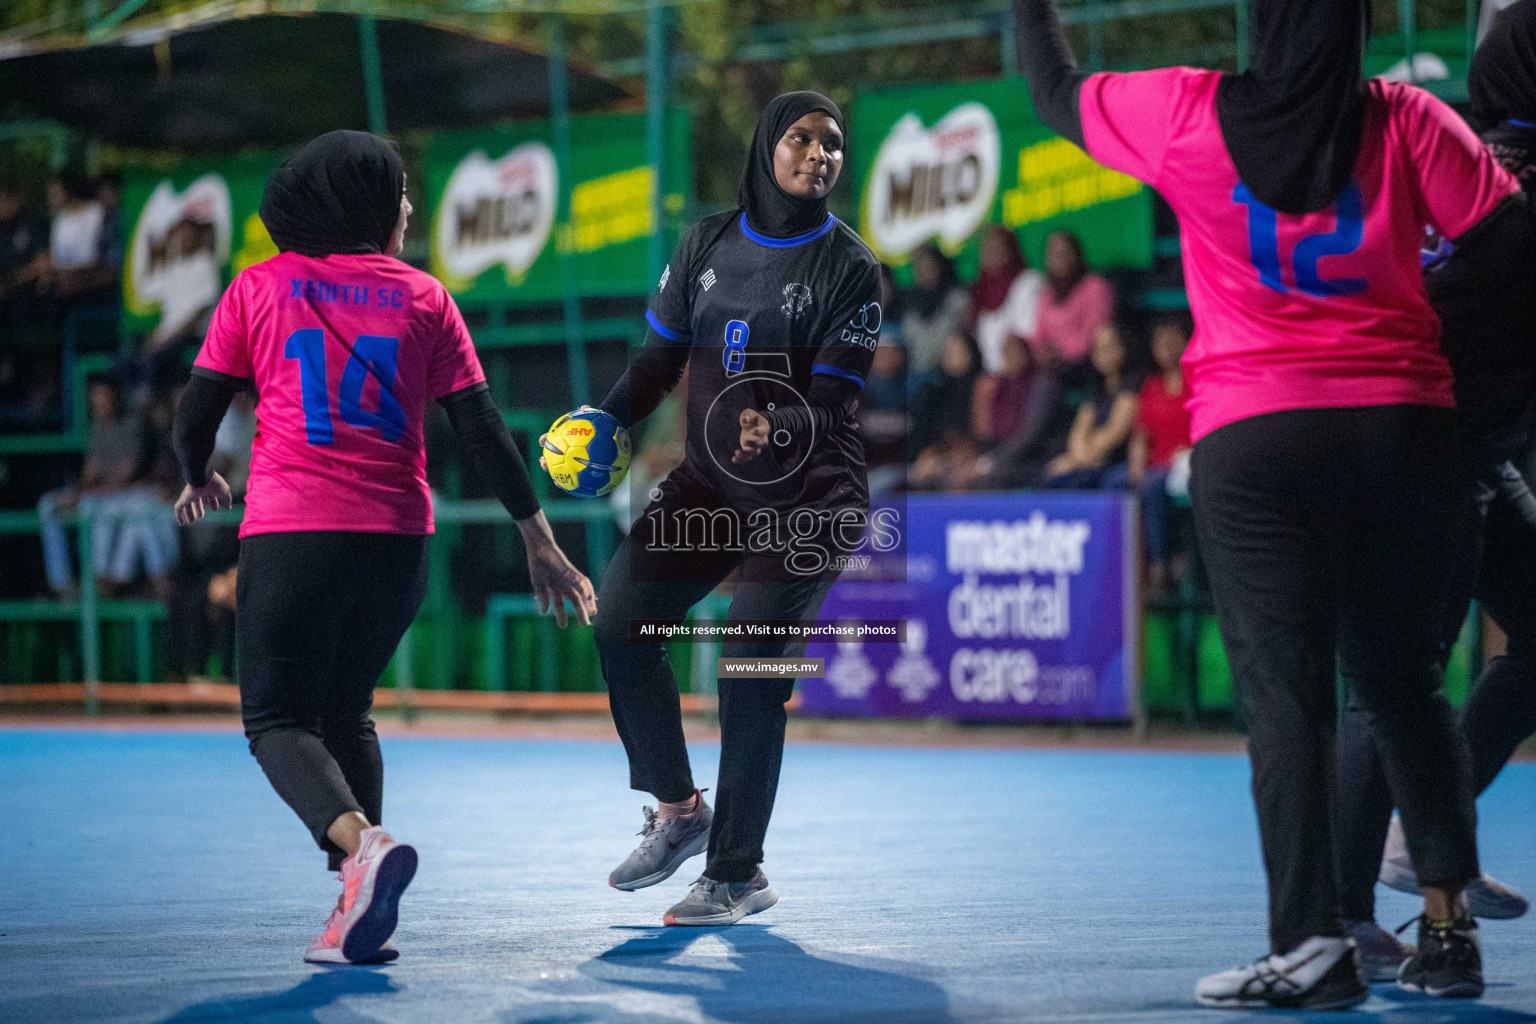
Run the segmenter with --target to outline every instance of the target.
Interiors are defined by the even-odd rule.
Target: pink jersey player
[[[1329,209],[1302,215],[1280,214],[1261,203],[1241,183],[1217,123],[1215,97],[1221,74],[1186,67],[1136,73],[1091,75],[1081,87],[1079,106],[1087,149],[1096,160],[1157,187],[1179,216],[1186,283],[1197,329],[1182,361],[1190,384],[1193,440],[1237,419],[1287,409],[1394,404],[1453,405],[1451,371],[1439,347],[1439,325],[1425,292],[1418,256],[1427,223],[1453,239],[1481,220],[1518,187],[1453,110],[1420,89],[1376,79],[1366,82],[1365,132],[1353,179]]]
[[[283,531],[342,530],[413,534],[432,533],[433,519],[427,482],[423,421],[427,404],[485,380],[483,371],[458,308],[439,281],[391,257],[378,254],[341,254],[317,257],[287,252],[240,272],[218,305],[196,366],[253,382],[259,397],[247,506],[240,536]]]

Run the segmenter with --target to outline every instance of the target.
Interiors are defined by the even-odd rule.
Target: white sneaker
[[[1472,916],[1484,919],[1504,920],[1519,918],[1528,911],[1528,901],[1522,894],[1484,873],[1469,883],[1464,890]],[[1422,895],[1422,890],[1412,863],[1400,817],[1394,813],[1390,826],[1378,880],[1389,888],[1411,895]]]
[[[1369,989],[1361,975],[1352,941],[1344,938],[1313,936],[1288,953],[1265,956],[1252,964],[1213,974],[1201,979],[1195,987],[1195,999],[1203,1006],[1228,1009],[1252,1008],[1341,1009],[1357,1005],[1369,997]]]
[[[398,917],[398,899],[412,879],[417,867],[417,854],[413,847],[395,842],[378,826],[363,830],[358,852],[343,862],[340,877],[344,889],[322,932],[307,948],[304,960],[315,963],[378,963],[395,930]]]

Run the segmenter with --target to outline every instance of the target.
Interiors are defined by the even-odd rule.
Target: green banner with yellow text
[[[930,239],[959,261],[963,276],[974,275],[979,234],[986,224],[1003,224],[1015,230],[1031,263],[1040,267],[1046,235],[1060,228],[1074,231],[1082,241],[1090,264],[1096,269],[1151,267],[1153,255],[1152,191],[1137,181],[1103,167],[1036,120],[1023,82],[997,81],[864,93],[853,105],[851,139],[860,194],[859,233],[882,260],[898,268],[905,266],[914,248]]]
[[[638,114],[607,114],[572,118],[570,167],[558,167],[550,121],[518,122],[487,129],[441,134],[430,139],[424,159],[431,225],[431,270],[460,301],[531,303],[555,301],[562,297],[561,256],[572,253],[577,289],[585,296],[643,295],[656,286],[649,269],[649,242],[658,229],[649,204],[654,171],[646,161],[646,117]],[[663,233],[669,255],[690,187],[689,112],[675,108],[668,127]],[[561,198],[569,198],[570,222],[556,223]]]

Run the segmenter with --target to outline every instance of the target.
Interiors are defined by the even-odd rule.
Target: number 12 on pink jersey
[[[398,442],[408,424],[405,412],[393,392],[397,373],[398,337],[359,335],[352,346],[338,388],[338,407],[343,421],[358,428],[379,428],[386,443]],[[310,445],[329,445],[334,443],[334,429],[331,412],[323,328],[307,328],[294,331],[285,342],[284,357],[299,361],[302,400],[307,440]],[[362,403],[363,388],[369,374],[379,382],[379,405],[377,413],[364,409]]]

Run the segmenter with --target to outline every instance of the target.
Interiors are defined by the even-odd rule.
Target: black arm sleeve
[[[599,407],[615,417],[622,426],[628,428],[650,415],[677,385],[686,367],[690,350],[688,345],[671,342],[657,334],[654,328],[648,328],[645,341],[634,361],[615,384]]]
[[[208,481],[207,466],[214,450],[217,432],[234,396],[249,384],[246,380],[195,366],[175,412],[172,431],[173,446],[184,480],[193,487],[203,487]]]
[[[525,463],[503,421],[485,383],[481,382],[447,395],[439,400],[456,435],[496,497],[516,520],[526,519],[540,510]]]
[[[806,396],[806,406],[781,407],[763,413],[769,424],[770,440],[778,430],[787,431],[791,438],[824,438],[852,417],[855,410],[855,399],[861,389],[855,382],[827,374],[818,373],[814,375]]]
[[[1040,121],[1065,138],[1086,150],[1078,102],[1079,89],[1088,75],[1078,70],[1056,10],[1054,0],[1013,0],[1017,55],[1020,71],[1029,85],[1036,114]]]

